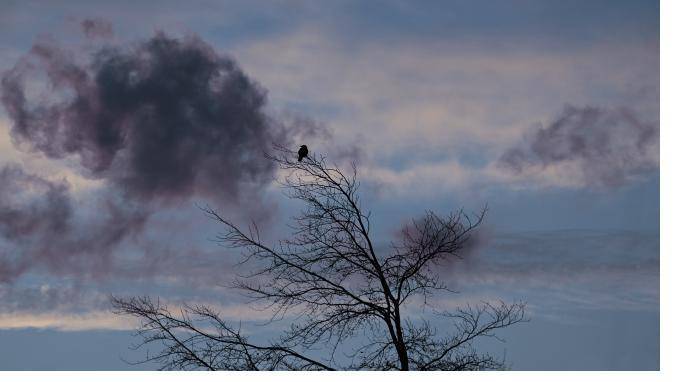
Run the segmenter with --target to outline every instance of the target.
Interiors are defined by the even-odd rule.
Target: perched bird
[[[300,161],[308,155],[308,149],[306,145],[302,145],[299,150],[298,153],[298,161]]]

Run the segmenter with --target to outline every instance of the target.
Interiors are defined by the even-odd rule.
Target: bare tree
[[[487,209],[472,217],[461,211],[444,216],[429,212],[404,228],[400,240],[385,251],[377,251],[371,236],[370,213],[365,212],[360,202],[355,165],[348,176],[335,166],[329,166],[323,156],[312,155],[302,161],[297,161],[295,152],[278,147],[271,158],[288,174],[281,183],[289,197],[303,202],[307,207],[291,222],[292,237],[273,246],[262,241],[255,223],[244,229],[210,209],[205,209],[209,216],[225,226],[225,233],[218,239],[227,246],[243,250],[241,264],[250,264],[251,270],[235,282],[235,286],[255,301],[265,301],[275,317],[294,316],[291,324],[280,337],[265,344],[257,344],[242,334],[240,327],[231,326],[209,307],[185,305],[176,312],[149,298],[113,298],[115,312],[142,318],[142,327],[137,331],[142,340],[139,346],[160,342],[163,349],[142,361],[158,361],[163,369],[258,370],[332,370],[336,369],[407,370],[467,370],[496,369],[504,366],[503,360],[476,350],[472,342],[481,337],[496,337],[496,330],[524,321],[525,303],[482,303],[459,308],[454,311],[439,311],[433,304],[433,296],[453,292],[437,277],[443,262],[459,257],[474,230],[481,224]],[[446,320],[450,333],[438,333],[435,325],[427,319],[409,317],[408,308],[416,305],[431,307],[433,316]],[[336,355],[337,349],[354,338],[349,354],[341,362]],[[322,360],[314,346],[321,346],[329,351]]]

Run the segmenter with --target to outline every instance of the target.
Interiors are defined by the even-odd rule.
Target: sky
[[[285,198],[274,180],[280,174],[260,154],[266,141],[294,148],[303,143],[341,165],[354,161],[358,164],[362,203],[370,209],[377,248],[386,248],[402,225],[429,210],[437,212],[489,210],[472,251],[442,274],[461,293],[443,305],[502,298],[526,300],[531,321],[499,332],[506,342],[483,342],[481,348],[504,355],[513,370],[659,370],[659,3],[652,1],[394,1],[198,1],[194,2],[0,1],[0,370],[106,370],[155,369],[157,364],[130,365],[144,355],[129,349],[136,321],[111,314],[109,295],[151,295],[172,305],[187,301],[216,305],[226,319],[251,324],[257,334],[267,317],[224,286],[235,276],[238,255],[211,241],[221,229],[196,206],[208,204],[238,222],[257,221],[269,240],[286,237],[285,223],[301,206]],[[216,69],[221,75],[207,84],[195,79]]]

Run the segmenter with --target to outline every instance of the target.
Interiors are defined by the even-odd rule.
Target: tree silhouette
[[[404,370],[474,370],[503,368],[504,362],[490,354],[478,352],[472,344],[480,337],[496,337],[495,330],[525,321],[525,303],[484,302],[447,311],[436,309],[431,300],[435,294],[454,293],[438,278],[442,262],[461,257],[461,251],[483,219],[486,211],[472,217],[461,211],[443,216],[428,211],[421,219],[415,219],[402,230],[400,239],[384,252],[376,250],[371,235],[370,213],[365,212],[360,202],[355,165],[348,176],[335,166],[329,166],[323,156],[311,155],[299,162],[295,152],[277,146],[275,155],[267,155],[288,174],[281,183],[289,197],[303,202],[307,206],[292,222],[292,237],[273,246],[263,242],[255,223],[244,229],[210,209],[205,209],[207,214],[225,227],[225,232],[218,239],[227,246],[244,250],[240,264],[250,264],[253,270],[237,279],[234,285],[253,299],[265,301],[275,317],[285,317],[294,311],[293,323],[278,338],[265,344],[257,344],[243,334],[240,327],[225,322],[216,311],[207,306],[186,304],[176,312],[148,297],[112,298],[115,312],[141,318],[141,326],[136,333],[142,338],[137,347],[160,342],[161,350],[146,357],[142,362],[157,361],[165,369],[256,370],[333,370],[337,369]],[[407,307],[419,304],[432,309],[432,314],[446,320],[450,333],[439,333],[429,320],[407,314]],[[343,362],[336,358],[336,350],[351,339],[356,342]],[[330,354],[322,360],[314,346],[324,346]]]

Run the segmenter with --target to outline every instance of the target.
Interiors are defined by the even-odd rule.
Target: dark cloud
[[[15,141],[54,159],[76,156],[86,177],[103,179],[125,192],[126,196],[140,200],[175,200],[197,195],[233,202],[244,192],[251,196],[273,177],[274,165],[265,159],[263,152],[273,143],[288,145],[296,133],[308,133],[314,126],[303,128],[275,122],[265,112],[266,92],[243,72],[232,59],[219,55],[208,45],[195,36],[176,40],[160,33],[150,39],[134,45],[101,47],[84,65],[75,61],[73,54],[48,41],[36,43],[28,54],[2,77],[2,101],[13,123],[11,132]],[[30,97],[31,73],[42,70],[50,85],[49,97]]]
[[[616,109],[608,109],[566,106],[562,113],[553,121],[545,127],[540,127],[526,136],[524,142],[506,151],[498,161],[498,165],[517,174],[533,169],[544,170],[552,166],[569,163],[576,164],[587,184],[612,187],[621,186],[637,176],[654,171],[658,168],[659,134],[659,123],[642,121],[633,111],[624,108]]]
[[[83,32],[87,38],[102,38],[107,39],[113,37],[113,28],[111,23],[107,20],[100,18],[91,18],[82,20],[80,24]]]
[[[114,273],[118,276],[168,274],[158,263],[176,264],[178,244],[159,245],[148,238],[140,240],[150,229],[151,217],[166,207],[184,208],[191,197],[235,207],[237,213],[259,220],[269,217],[272,210],[263,197],[263,190],[274,177],[275,167],[263,154],[273,144],[293,146],[300,141],[325,142],[330,140],[330,132],[320,123],[303,116],[273,116],[265,112],[267,92],[242,71],[233,59],[219,54],[197,37],[173,38],[158,32],[153,38],[132,44],[120,45],[104,44],[93,50],[69,51],[50,39],[41,39],[1,78],[1,100],[10,119],[13,142],[20,149],[40,153],[49,159],[62,160],[87,178],[101,180],[101,189],[87,193],[91,203],[85,205],[75,200],[68,183],[55,182],[27,173],[19,166],[6,166],[0,174],[0,282],[12,281],[28,271],[42,269],[58,275],[95,276]],[[115,252],[129,238],[134,238],[142,257],[132,262],[143,267],[143,272],[129,268],[129,261]],[[83,20],[83,31],[90,37],[105,37],[112,28],[104,19]]]
[[[53,182],[38,176],[24,172],[19,166],[9,165],[0,169],[0,282],[11,282],[30,269],[41,269],[57,274],[68,275],[89,276],[107,272],[112,261],[113,250],[126,238],[140,230],[148,216],[147,212],[143,209],[116,202],[112,199],[101,200],[97,205],[94,216],[83,216],[75,211],[76,201],[71,197],[69,184],[62,182]]]

